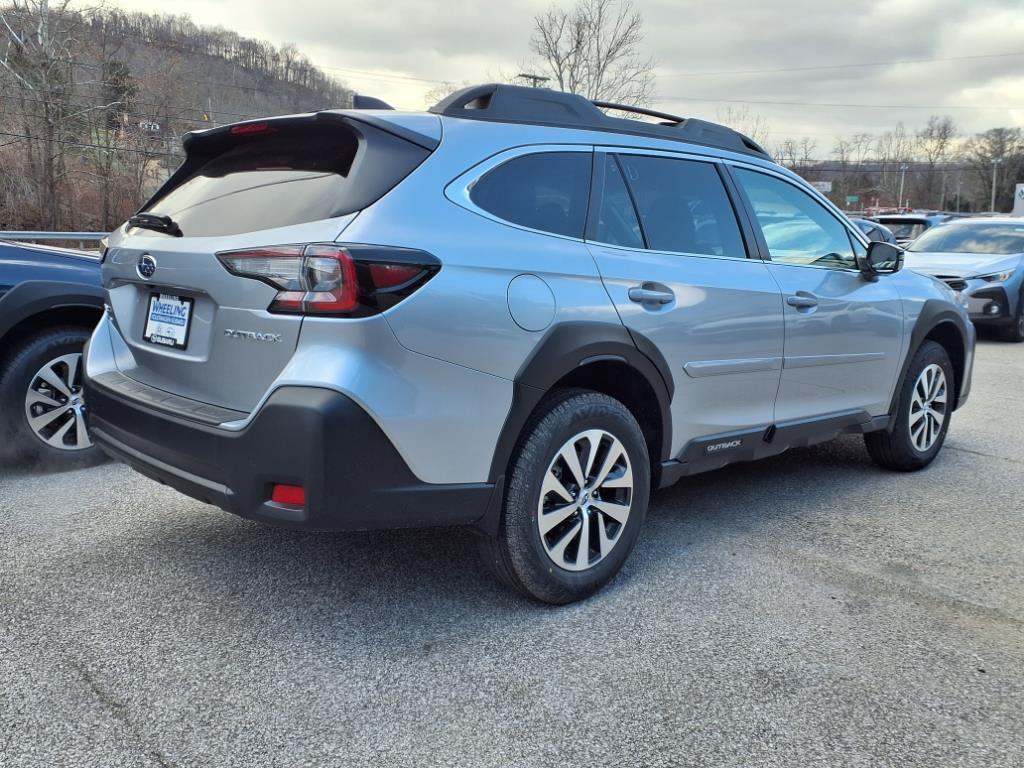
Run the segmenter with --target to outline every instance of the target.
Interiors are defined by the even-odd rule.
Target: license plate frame
[[[149,296],[143,331],[143,340],[148,343],[170,349],[183,350],[187,349],[193,316],[194,298],[163,292],[152,292]],[[154,319],[154,309],[162,301],[164,312],[157,314],[158,319]]]

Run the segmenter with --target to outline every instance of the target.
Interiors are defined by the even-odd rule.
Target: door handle
[[[794,295],[792,296],[788,296],[786,300],[787,304],[798,309],[809,309],[817,307],[819,302],[816,298],[810,296],[798,295]]]
[[[672,302],[675,298],[673,292],[634,286],[628,289],[628,296],[630,300],[639,303],[646,303],[667,304]]]

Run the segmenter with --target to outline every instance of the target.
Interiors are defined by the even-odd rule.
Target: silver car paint
[[[143,230],[128,235],[123,227],[112,233],[101,272],[119,332],[128,348],[128,355],[121,355],[120,372],[138,381],[192,399],[236,410],[250,412],[294,354],[303,318],[266,312],[277,290],[263,282],[231,276],[213,255],[218,251],[301,242],[333,241],[354,216],[350,216],[230,236],[177,238]],[[193,318],[187,350],[177,350],[148,343],[142,339],[150,295],[155,290],[194,298]],[[257,343],[224,335],[230,329],[282,335],[281,343]],[[146,253],[156,259],[156,273],[146,281],[136,271],[137,261]]]
[[[830,209],[837,210],[800,178],[765,161],[703,147],[603,133],[443,118],[443,142],[428,160],[374,205],[355,216],[223,238],[190,239],[185,253],[175,253],[173,238],[115,232],[104,274],[117,322],[106,316],[97,329],[86,365],[91,376],[116,367],[133,378],[185,396],[254,413],[276,388],[289,384],[332,388],[353,397],[377,421],[417,476],[430,483],[485,481],[499,433],[512,401],[512,381],[547,329],[526,330],[514,321],[509,306],[509,286],[519,275],[533,275],[550,288],[554,303],[550,327],[568,321],[624,322],[655,339],[670,362],[678,389],[672,408],[674,452],[690,438],[773,422],[777,417],[774,397],[783,373],[783,294],[768,264],[759,261],[632,252],[533,231],[493,219],[464,198],[468,184],[507,155],[566,145],[583,152],[618,141],[625,148],[670,152],[768,169],[794,181]],[[241,247],[334,239],[423,249],[437,255],[444,267],[425,287],[381,316],[360,321],[302,320],[265,313],[273,288],[230,275],[213,259],[213,252]],[[141,339],[139,299],[149,291],[134,271],[134,258],[146,251],[155,255],[170,284],[211,303],[199,321],[196,346],[185,354],[151,349]],[[893,309],[862,305],[861,313],[823,312],[814,324],[830,328],[846,322],[850,350],[857,332],[889,339],[893,366],[902,361],[914,319],[926,299],[942,297],[941,288],[922,276],[902,274],[879,280],[886,303],[903,296],[902,318],[893,332]],[[882,398],[875,390],[839,394],[850,378],[851,365],[834,365],[817,381],[792,380],[797,389],[840,390],[818,400],[821,415],[848,401],[876,410]],[[633,282],[653,279],[672,284],[677,306],[655,314],[621,296]],[[231,338],[215,343],[214,336],[231,326],[283,335],[282,345],[255,345]],[[808,333],[809,355],[826,354],[830,336]],[[894,391],[897,376],[863,370],[854,374],[879,377],[877,390]],[[832,271],[815,269],[812,283],[825,296]],[[846,300],[864,288],[848,286],[836,292]],[[221,426],[242,429],[249,419]],[[866,242],[857,229],[847,226],[856,239]]]

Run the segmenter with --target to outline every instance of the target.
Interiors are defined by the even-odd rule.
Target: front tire
[[[489,565],[503,583],[542,602],[561,605],[586,598],[607,583],[620,569],[633,548],[646,513],[650,492],[650,463],[644,436],[634,416],[621,402],[598,392],[575,389],[558,391],[541,404],[525,429],[511,464],[498,536],[484,539],[484,556]]]
[[[1007,342],[1016,343],[1020,343],[1024,342],[1024,291],[1018,299],[1016,312],[1012,322],[1008,325],[1000,329],[1000,339]]]
[[[935,341],[925,341],[915,354],[908,369],[898,401],[898,413],[893,429],[869,433],[864,436],[867,450],[873,460],[881,467],[899,471],[917,471],[929,465],[941,450],[947,433],[954,404],[954,372],[947,351]]]
[[[84,417],[85,413],[81,390],[82,350],[91,332],[84,327],[66,326],[46,330],[19,341],[15,350],[0,367],[0,425],[5,438],[0,448],[0,458],[5,462],[64,469],[95,465],[104,459],[102,452],[89,439]]]

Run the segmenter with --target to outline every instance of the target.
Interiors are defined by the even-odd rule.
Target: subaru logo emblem
[[[139,259],[136,266],[137,272],[140,277],[147,280],[152,278],[155,273],[157,265],[155,260],[150,254],[144,254]]]

